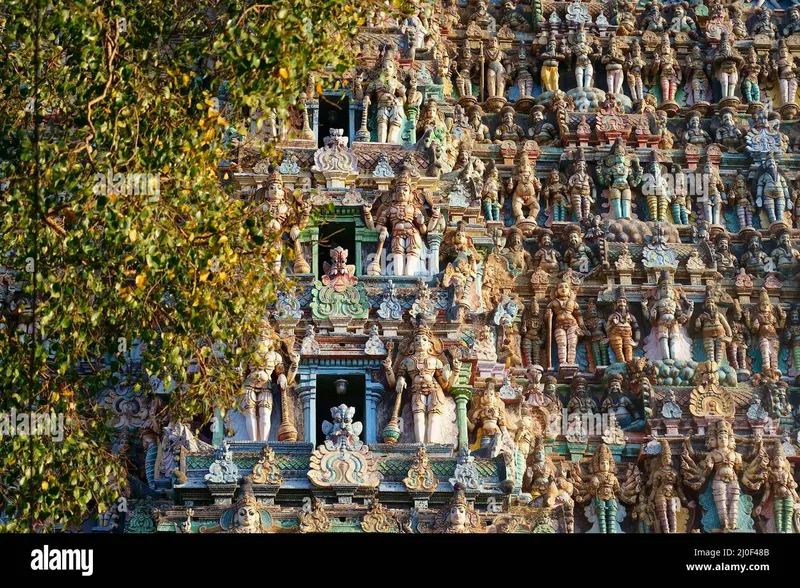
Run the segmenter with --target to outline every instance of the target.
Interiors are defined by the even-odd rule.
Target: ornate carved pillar
[[[366,432],[365,441],[367,445],[371,445],[377,443],[377,430],[378,426],[377,417],[377,406],[382,397],[383,386],[378,382],[367,382],[366,395]]]
[[[442,234],[438,233],[429,233],[427,236],[429,250],[428,253],[429,257],[428,264],[429,275],[435,275],[440,272],[439,263],[440,263],[439,256],[440,247],[442,242]]]
[[[299,374],[300,384],[295,388],[299,398],[302,403],[305,442],[310,443],[316,447],[316,375],[311,373]]]
[[[468,403],[472,393],[472,386],[455,386],[450,390],[455,399],[456,405],[457,422],[458,430],[458,451],[469,447],[468,439],[467,412]]]

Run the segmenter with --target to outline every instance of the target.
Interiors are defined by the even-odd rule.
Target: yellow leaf
[[[42,481],[41,486],[41,487],[43,491],[47,491],[49,489],[49,485],[47,481]]]
[[[136,242],[136,241],[138,237],[137,231],[135,229],[131,229],[128,233],[128,237],[131,242]]]
[[[137,276],[135,280],[136,286],[138,288],[143,288],[147,280],[146,276],[142,274],[137,275]]]
[[[282,78],[287,79],[288,79],[289,75],[289,73],[287,69],[283,67],[279,68],[279,74]]]
[[[206,271],[200,274],[200,281],[204,282],[207,281],[210,272]]]

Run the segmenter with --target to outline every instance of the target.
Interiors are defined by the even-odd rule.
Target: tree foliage
[[[125,461],[112,451],[106,417],[97,401],[103,389],[117,384],[132,342],[143,342],[141,387],[157,376],[171,392],[170,418],[209,417],[214,407],[231,406],[239,389],[258,322],[284,278],[273,270],[272,261],[284,246],[280,236],[269,232],[264,212],[235,197],[217,165],[226,157],[226,132],[249,133],[241,107],[285,115],[312,77],[318,86],[329,84],[352,66],[356,28],[363,24],[372,2],[345,0],[278,0],[269,3],[162,0],[77,0],[56,2],[9,0],[0,10],[0,251],[4,253],[5,279],[15,278],[0,319],[0,413],[38,411],[66,414],[64,441],[59,443],[46,436],[15,436],[0,443],[0,502],[7,516],[0,530],[25,531],[78,524],[92,511],[102,512],[116,499],[126,479]],[[114,180],[140,179],[149,175],[150,193],[136,193],[135,185]]]

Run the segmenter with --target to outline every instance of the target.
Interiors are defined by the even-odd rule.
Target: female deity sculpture
[[[293,382],[299,363],[299,355],[291,353],[291,363],[287,373],[284,373],[284,360],[281,354],[275,349],[277,337],[268,322],[263,321],[255,355],[256,362],[243,384],[241,403],[241,411],[244,416],[248,440],[265,441],[269,439],[273,401],[272,394],[273,386],[280,392],[285,421],[288,423],[288,408],[289,401],[287,393],[288,388]],[[273,374],[277,374],[277,378],[273,384]]]
[[[505,58],[505,54],[499,45],[499,39],[495,36],[489,38],[484,54],[486,61],[485,71],[486,79],[486,95],[488,99],[495,98],[504,98],[507,73],[503,64]]]
[[[722,530],[727,531],[738,529],[738,508],[740,489],[738,473],[742,468],[742,456],[736,451],[735,440],[731,424],[725,419],[710,423],[706,439],[710,450],[706,457],[702,468],[697,465],[686,448],[682,454],[682,469],[685,483],[697,491],[710,476],[713,498]]]
[[[404,106],[406,90],[405,86],[399,79],[397,69],[398,65],[394,58],[394,54],[392,50],[387,49],[382,60],[379,76],[367,85],[366,91],[355,97],[361,100],[374,95],[377,108],[377,143],[402,143],[400,134],[405,118]]]
[[[560,366],[576,366],[577,343],[580,335],[590,336],[584,325],[580,307],[577,301],[577,294],[566,277],[555,288],[553,299],[548,305],[545,315],[548,324],[549,336],[548,344],[554,339],[556,344],[559,363]]]
[[[706,67],[706,60],[699,45],[694,45],[691,54],[687,60],[687,73],[686,77],[687,95],[687,104],[691,105],[710,102],[711,96],[711,86],[705,73]]]
[[[701,332],[702,341],[706,354],[706,360],[721,364],[726,352],[726,346],[732,339],[733,334],[731,328],[722,312],[718,310],[715,299],[708,293],[704,306],[704,310],[695,321],[695,328]]]
[[[541,184],[536,176],[527,154],[523,150],[518,159],[518,163],[511,194],[511,208],[516,223],[523,221],[535,226],[540,209],[539,196],[541,189]],[[523,208],[528,208],[528,215],[524,214]]]
[[[576,31],[575,43],[571,46],[571,52],[575,57],[575,67],[576,87],[579,89],[589,89],[593,87],[594,71],[591,59],[594,54],[593,48],[582,25]]]
[[[397,429],[403,392],[410,387],[415,441],[419,443],[442,443],[442,431],[445,402],[444,393],[450,390],[457,378],[461,363],[457,356],[452,356],[449,375],[446,371],[445,365],[440,357],[443,349],[442,343],[422,321],[418,320],[412,336],[403,341],[400,345],[397,369],[393,368],[391,358],[387,357],[384,363],[388,385],[396,390],[397,395],[392,415],[387,430],[393,425]],[[385,429],[384,438],[388,438]]]
[[[580,496],[577,501],[584,502],[591,499],[594,505],[600,532],[605,533],[615,533],[618,504],[617,498],[621,495],[621,487],[615,472],[616,466],[613,456],[607,445],[599,444],[591,460],[590,475],[580,484]]]
[[[261,514],[263,506],[261,502],[257,500],[250,482],[246,479],[242,485],[239,496],[234,506],[234,512],[231,520],[231,524],[227,531],[228,533],[241,534],[247,534],[262,533],[266,532]]]
[[[575,165],[575,173],[569,178],[568,183],[571,207],[574,220],[579,222],[591,215],[591,208],[596,199],[596,191],[593,179],[587,171],[587,165],[582,151],[579,151]]]
[[[648,173],[644,175],[642,187],[642,193],[646,196],[649,212],[650,220],[655,220],[661,222],[667,222],[667,213],[668,207],[672,199],[672,195],[670,187],[665,177],[663,177],[661,164],[659,163],[657,154],[653,151],[653,160],[650,166]]]
[[[672,191],[671,210],[674,224],[689,225],[689,212],[691,209],[691,204],[686,177],[679,164],[672,164],[671,171],[674,185]]]
[[[552,217],[553,222],[565,222],[567,219],[567,210],[569,206],[569,201],[567,191],[563,176],[558,170],[554,168],[549,175],[543,190],[545,203],[548,209],[552,211]]]
[[[787,315],[780,304],[773,306],[766,289],[761,289],[759,303],[751,308],[745,319],[747,325],[751,332],[758,337],[758,347],[761,353],[762,361],[761,374],[768,378],[780,374],[778,363],[780,348],[780,340],[777,330],[785,327]]]
[[[606,323],[606,330],[608,334],[609,343],[614,353],[617,362],[628,362],[633,360],[633,349],[638,346],[640,335],[638,322],[633,314],[629,312],[627,298],[624,287],[621,286],[618,291],[614,310],[609,317]]]
[[[635,155],[628,155],[622,139],[618,138],[614,143],[609,154],[602,159],[598,169],[598,175],[601,183],[609,187],[609,198],[615,219],[629,219],[631,214],[631,188],[639,185],[642,181],[643,173],[638,160]]]
[[[643,314],[651,322],[660,351],[661,359],[680,359],[678,349],[682,337],[681,328],[691,317],[695,305],[683,293],[679,296],[670,277],[666,272],[662,272],[657,286],[655,303],[650,307],[648,299],[644,298],[641,303]]]
[[[682,78],[681,68],[670,42],[669,34],[663,34],[662,41],[660,47],[654,54],[651,70],[652,74],[658,74],[662,93],[662,105],[675,102],[675,96]]]
[[[627,83],[631,94],[631,98],[634,103],[639,102],[644,99],[642,76],[646,63],[643,57],[640,43],[636,38],[630,46],[630,50],[625,62],[625,67]]]
[[[566,60],[566,55],[558,50],[555,36],[551,32],[546,45],[539,56],[541,63],[541,80],[543,88],[548,92],[554,92],[558,90],[559,80],[559,68],[560,62]]]
[[[647,486],[650,490],[649,499],[657,516],[659,526],[661,533],[674,533],[678,532],[677,523],[677,515],[681,508],[681,504],[687,504],[687,502],[680,479],[679,471],[673,465],[671,448],[667,440],[660,440],[661,450],[659,458],[655,458],[650,461],[651,471]]]
[[[486,171],[486,177],[483,188],[482,197],[482,208],[487,221],[500,221],[500,214],[501,202],[500,195],[501,185],[498,168],[492,159],[488,165]]]
[[[775,526],[778,533],[792,533],[795,512],[800,506],[800,498],[797,493],[797,484],[794,480],[793,469],[792,465],[785,457],[782,444],[778,441],[772,457],[769,464],[769,468],[766,474],[765,490],[759,505],[754,509],[753,513],[756,517],[761,513],[765,504],[771,496],[773,501],[773,509]]]
[[[365,224],[370,229],[379,231],[379,249],[376,259],[380,259],[383,245],[391,233],[392,275],[416,275],[420,270],[420,261],[424,245],[422,236],[437,226],[441,215],[440,209],[433,207],[430,220],[426,224],[423,204],[412,191],[410,173],[405,168],[397,179],[389,201],[382,204],[374,221],[369,208],[365,208],[364,213]]]
[[[733,40],[727,32],[723,32],[721,38],[720,43],[716,50],[712,59],[712,63],[721,87],[722,96],[720,101],[731,100],[739,101],[735,96],[735,92],[739,78],[739,72],[745,61],[733,45]]]
[[[606,66],[607,84],[608,92],[614,94],[622,94],[622,85],[624,77],[623,70],[623,66],[625,62],[625,55],[619,43],[618,37],[611,36],[608,43],[607,52],[602,56],[601,63]]]
[[[743,78],[741,90],[746,103],[760,103],[760,95],[759,78],[762,72],[762,66],[760,62],[756,51],[755,46],[751,45],[746,56],[742,70]]]

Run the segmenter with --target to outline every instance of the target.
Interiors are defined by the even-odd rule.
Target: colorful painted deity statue
[[[524,338],[521,343],[523,354],[528,357],[531,364],[537,365],[541,365],[541,351],[544,340],[542,333],[543,327],[541,313],[538,302],[534,300],[531,303],[529,309],[526,309],[525,316],[525,329]]]
[[[795,99],[798,85],[797,78],[797,67],[795,58],[789,50],[787,45],[785,39],[779,39],[777,51],[772,60],[772,69],[777,74],[782,102],[783,106],[796,104]]]
[[[737,257],[730,251],[730,236],[724,232],[718,234],[715,244],[714,259],[717,270],[726,277],[733,277],[738,271],[739,263]]]
[[[721,114],[721,124],[716,133],[716,142],[725,146],[729,153],[736,153],[743,144],[743,134],[741,130],[736,127],[734,117],[735,111],[731,108],[724,108]]]
[[[742,467],[742,456],[737,451],[732,426],[728,421],[721,420],[709,431],[707,438],[712,449],[706,456],[703,475],[707,478],[713,474],[712,489],[714,500],[721,525],[724,530],[733,530],[738,528],[738,508],[740,489],[738,474]]]
[[[558,90],[559,80],[559,68],[560,62],[566,60],[566,55],[558,50],[555,36],[551,33],[545,47],[542,51],[539,56],[541,63],[541,79],[542,85],[547,92],[554,92]]]
[[[695,322],[696,329],[700,331],[707,361],[721,364],[726,355],[726,347],[732,339],[733,333],[723,313],[719,311],[713,296],[709,293],[706,299],[703,311]]]
[[[610,345],[615,355],[617,362],[627,362],[633,360],[633,351],[638,345],[640,336],[639,325],[634,315],[629,312],[627,298],[624,287],[620,287],[618,292],[614,310],[609,317],[606,324]]]
[[[755,204],[750,190],[746,182],[746,178],[744,174],[738,173],[733,183],[729,188],[729,200],[735,205],[740,228],[753,227],[753,213],[755,210]]]
[[[739,76],[739,71],[744,64],[744,60],[733,45],[733,38],[727,33],[723,31],[719,45],[714,54],[712,61],[722,93],[721,100],[735,98],[735,91],[738,84]]]
[[[594,182],[587,170],[586,162],[582,151],[578,151],[577,158],[575,165],[575,173],[569,178],[568,185],[573,219],[579,222],[584,218],[588,218],[591,214],[592,206],[596,199],[596,191]]]
[[[580,376],[574,378],[571,384],[570,397],[567,406],[568,416],[574,421],[573,417],[579,417],[583,415],[593,415],[597,410],[597,404],[589,389],[587,380]]]
[[[601,403],[601,412],[605,414],[609,414],[613,415],[622,431],[640,431],[644,429],[645,421],[636,405],[629,397],[625,395],[622,388],[623,378],[621,374],[616,373],[608,376],[607,383],[607,393]]]
[[[588,37],[582,25],[580,25],[576,33],[575,41],[571,48],[571,52],[575,57],[575,76],[578,89],[588,89],[593,88],[594,72],[593,64],[591,59],[594,54],[594,50]]]
[[[785,332],[785,341],[790,345],[791,351],[791,356],[795,372],[800,374],[800,305],[796,304],[792,306]]]
[[[480,262],[480,256],[473,244],[472,239],[466,232],[466,223],[460,222],[457,226],[456,232],[452,236],[452,245],[455,250],[455,259],[446,266],[441,282],[443,287],[452,289],[452,306],[448,314],[453,318],[463,319],[465,311],[478,311],[481,303],[481,285],[479,268]]]
[[[564,262],[567,267],[578,273],[588,273],[598,265],[598,261],[594,252],[583,241],[581,228],[574,224],[569,226],[565,232],[567,238],[568,246],[564,254]]]
[[[455,79],[453,83],[460,98],[470,100],[474,102],[472,86],[472,79],[476,65],[469,45],[462,45],[460,54],[457,59],[451,64],[451,69]]]
[[[627,83],[630,91],[632,102],[638,102],[644,99],[642,76],[646,63],[642,55],[641,45],[637,39],[632,43],[625,62],[625,68]]]
[[[600,60],[606,67],[607,82],[608,92],[615,94],[622,94],[622,86],[624,77],[623,68],[625,61],[625,55],[616,36],[611,36],[608,43],[607,50]]]
[[[793,533],[794,524],[795,512],[800,504],[800,498],[797,493],[797,484],[794,479],[793,468],[790,462],[785,457],[782,444],[778,441],[770,462],[766,477],[765,490],[760,503],[753,511],[753,515],[759,515],[769,498],[772,497],[775,527],[778,533]]]
[[[698,203],[702,203],[702,210],[705,220],[709,223],[715,225],[722,225],[722,211],[723,205],[726,200],[726,196],[724,192],[725,186],[720,177],[717,167],[709,160],[705,164],[703,172],[705,176],[704,180],[707,181],[707,187],[708,193],[705,199],[698,199]]]
[[[665,223],[667,220],[667,213],[668,207],[672,198],[672,191],[667,180],[662,173],[662,165],[657,161],[657,156],[654,152],[652,161],[648,173],[644,175],[642,187],[642,191],[647,200],[649,211],[650,219]]]
[[[499,45],[499,39],[495,36],[490,38],[484,51],[486,66],[485,72],[486,82],[486,94],[487,98],[503,98],[505,94],[505,90],[507,75],[506,69],[503,65],[505,55]]]
[[[769,154],[762,165],[762,172],[757,182],[756,205],[760,207],[766,212],[769,222],[773,223],[784,220],[784,211],[792,209],[792,203],[788,183],[780,171],[772,153]]]
[[[762,361],[761,373],[768,378],[780,374],[778,366],[778,360],[780,349],[780,339],[777,330],[784,328],[786,321],[786,314],[780,304],[773,306],[766,289],[761,290],[758,306],[752,306],[746,318],[746,323],[752,333],[758,337],[758,346],[761,353]]]
[[[391,246],[393,275],[416,275],[421,271],[420,262],[424,247],[422,236],[438,223],[441,213],[438,208],[433,208],[429,222],[426,223],[423,205],[412,191],[411,178],[408,171],[404,170],[397,179],[390,201],[383,204],[374,220],[368,208],[365,208],[364,214],[366,227],[379,230],[379,251],[375,258],[380,258],[383,244],[391,233]]]
[[[528,130],[528,135],[536,140],[539,146],[551,146],[557,141],[559,134],[555,126],[546,120],[544,112],[544,107],[541,105],[536,105],[531,109],[530,118],[530,126]]]
[[[536,225],[540,208],[539,199],[539,194],[541,190],[541,182],[536,178],[534,170],[526,153],[522,152],[520,155],[514,180],[514,185],[511,195],[511,208],[516,222],[524,221]],[[528,210],[527,216],[524,212],[524,208]]]
[[[793,245],[791,239],[791,233],[787,230],[783,230],[778,234],[777,245],[771,255],[774,265],[778,272],[783,278],[790,279],[795,279],[800,271],[800,252]]]
[[[555,341],[560,366],[569,365],[576,365],[577,342],[581,335],[590,336],[584,326],[580,308],[576,298],[576,293],[567,278],[562,280],[555,288],[553,299],[548,305],[545,315],[549,328],[551,341]]]
[[[615,141],[609,154],[603,158],[598,168],[598,173],[601,183],[609,187],[609,197],[615,219],[630,219],[631,213],[632,187],[636,187],[641,183],[643,175],[638,158],[627,153],[623,140],[620,138]]]
[[[652,324],[659,347],[662,359],[679,359],[678,348],[682,336],[681,328],[690,318],[693,312],[694,304],[682,293],[679,298],[670,276],[664,271],[658,282],[655,302],[651,308],[646,298],[642,302],[642,312]]]
[[[745,268],[747,273],[756,277],[763,277],[767,271],[767,267],[770,262],[770,258],[763,250],[760,237],[757,233],[750,237],[748,244],[748,250],[741,256],[741,267]]]
[[[360,99],[371,96],[375,96],[375,103],[377,107],[377,143],[401,143],[400,133],[405,119],[404,108],[406,89],[398,76],[398,65],[392,50],[386,50],[381,66],[380,75],[367,85],[364,96],[356,96]]]
[[[654,55],[652,65],[652,71],[659,75],[663,103],[673,103],[682,77],[681,68],[677,59],[668,34],[663,34],[662,41],[660,47]]]
[[[691,200],[685,174],[679,164],[674,164],[670,167],[673,179],[671,206],[672,219],[675,224],[685,225],[689,225],[689,212],[691,209]]]
[[[605,366],[609,365],[609,347],[606,322],[600,313],[594,301],[590,300],[587,307],[585,319],[585,325],[590,334],[591,352],[594,360],[595,366]]]
[[[419,443],[442,443],[442,431],[445,402],[444,393],[448,391],[456,380],[461,363],[457,357],[453,356],[448,374],[441,358],[443,344],[420,319],[414,331],[413,337],[405,340],[400,346],[399,364],[395,370],[392,365],[389,357],[384,363],[388,385],[396,389],[397,397],[392,418],[397,423],[402,395],[406,388],[410,388],[415,440]]]
[[[709,102],[711,98],[711,86],[706,75],[706,60],[699,45],[694,45],[690,56],[687,60],[687,74],[686,79],[687,103],[692,105],[702,103]]]
[[[502,446],[502,436],[507,434],[506,422],[507,418],[504,404],[497,392],[494,379],[490,377],[485,380],[485,390],[474,400],[474,405],[468,416],[468,428],[470,432],[477,431],[479,436],[475,441],[479,444],[481,457],[496,457],[499,453]]]
[[[671,448],[667,440],[660,440],[661,451],[658,458],[654,458],[650,461],[651,471],[647,485],[651,490],[649,497],[656,515],[661,533],[674,533],[678,532],[677,516],[682,504],[687,504],[687,502],[680,479],[679,471],[673,465]]]
[[[731,329],[731,341],[727,347],[728,363],[738,372],[740,371],[745,374],[749,373],[747,362],[747,353],[751,338],[749,330],[746,325],[742,309],[737,298],[735,299],[731,312],[731,319],[729,322]]]
[[[502,188],[498,170],[493,160],[489,162],[486,171],[486,178],[483,185],[482,202],[483,212],[487,221],[499,221],[501,204],[500,192]]]
[[[591,460],[589,477],[581,484],[581,494],[579,501],[584,502],[591,499],[594,505],[600,533],[616,533],[616,522],[618,507],[618,498],[621,493],[620,484],[615,472],[616,466],[613,456],[607,445],[599,444]]]
[[[702,128],[700,116],[696,111],[692,111],[687,117],[687,127],[683,137],[685,146],[691,144],[701,146],[705,145],[711,142],[711,136]]]
[[[272,391],[274,385],[281,394],[282,406],[286,407],[288,400],[287,389],[293,382],[299,363],[299,355],[292,353],[291,362],[288,372],[284,373],[284,358],[276,349],[277,336],[268,322],[264,320],[257,344],[256,363],[244,381],[241,402],[241,410],[245,418],[245,423],[248,439],[259,441],[269,440],[273,404]],[[277,374],[277,378],[273,384],[273,374]]]
[[[744,64],[742,68],[743,79],[741,87],[743,97],[747,103],[756,103],[760,102],[760,94],[759,79],[763,69],[756,51],[755,46],[751,45],[745,58]]]
[[[567,187],[564,182],[564,176],[556,169],[552,169],[549,175],[543,190],[544,199],[547,207],[552,211],[552,218],[554,222],[565,222],[569,203],[567,191]]]

